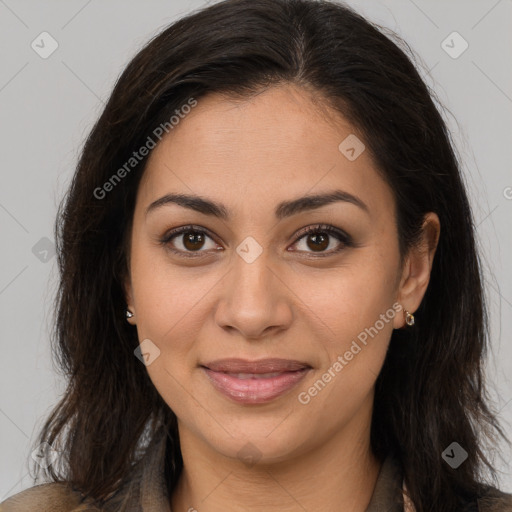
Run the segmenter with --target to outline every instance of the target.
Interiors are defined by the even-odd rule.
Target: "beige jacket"
[[[161,432],[153,438],[143,458],[135,467],[127,484],[104,505],[101,512],[172,512],[169,505],[170,501],[164,480],[165,435]],[[0,504],[0,512],[73,512],[96,511],[101,510],[89,504],[88,500],[82,501],[79,491],[74,491],[64,483],[45,483],[30,488],[16,494]],[[404,505],[401,471],[395,461],[388,457],[382,465],[372,497],[366,512],[415,512],[410,505]],[[489,497],[479,500],[478,507],[469,510],[476,512],[512,512],[512,495],[493,490]]]

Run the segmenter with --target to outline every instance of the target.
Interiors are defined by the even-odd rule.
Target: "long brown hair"
[[[211,91],[244,98],[278,84],[290,82],[315,91],[327,106],[346,117],[360,132],[380,171],[393,190],[397,209],[397,226],[402,260],[420,234],[424,214],[433,210],[440,217],[441,233],[428,288],[416,315],[416,328],[393,332],[387,357],[377,381],[370,444],[378,458],[393,454],[403,466],[405,482],[417,511],[452,512],[482,492],[484,475],[496,476],[482,442],[491,446],[499,436],[506,439],[489,404],[483,380],[483,361],[489,336],[480,262],[476,247],[474,221],[449,132],[433,101],[434,95],[419,76],[405,42],[384,35],[384,31],[344,5],[329,1],[297,0],[226,0],[184,17],[161,32],[136,55],[119,78],[105,108],[86,141],[68,193],[59,210],[56,233],[60,278],[53,349],[59,365],[70,384],[46,422],[36,443],[47,442],[63,453],[45,472],[52,481],[66,481],[100,502],[117,490],[160,425],[168,430],[167,482],[171,491],[182,468],[176,417],[155,389],[143,364],[133,355],[138,342],[135,328],[126,323],[123,284],[127,272],[128,244],[137,188],[147,162],[146,156],[103,196],[98,191],[173,113],[192,98],[199,100]],[[455,440],[470,456],[456,471],[443,460],[441,453]]]

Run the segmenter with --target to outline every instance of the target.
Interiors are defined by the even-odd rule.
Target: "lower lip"
[[[298,384],[304,377],[311,368],[306,368],[301,370],[290,372],[284,372],[278,376],[258,379],[254,378],[244,379],[237,378],[234,374],[229,374],[221,372],[213,371],[206,367],[202,367],[210,381],[217,390],[229,398],[239,403],[252,404],[266,403],[285,393]]]

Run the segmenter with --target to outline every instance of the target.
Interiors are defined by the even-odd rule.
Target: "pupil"
[[[201,245],[204,240],[202,234],[194,231],[190,231],[185,235],[185,239],[184,244],[187,249],[194,250],[195,250],[201,247],[196,245],[194,245],[199,243]],[[189,244],[192,244],[190,248]]]
[[[312,248],[310,245],[310,248],[315,249],[324,249],[328,246],[328,242],[327,241],[328,237],[324,234],[317,234],[311,234],[309,240],[313,240],[313,244]],[[320,242],[319,239],[323,239]]]

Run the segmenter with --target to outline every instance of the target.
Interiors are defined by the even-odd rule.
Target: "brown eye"
[[[321,225],[317,226],[311,226],[302,231],[299,235],[294,245],[296,245],[304,239],[305,239],[305,248],[301,249],[299,247],[299,252],[316,253],[320,256],[328,256],[341,251],[346,247],[353,247],[354,244],[350,236],[333,226],[327,225]],[[327,250],[331,243],[332,237],[338,241],[338,247],[331,250]]]
[[[186,249],[191,251],[195,251],[201,248],[204,244],[205,237],[202,233],[194,231],[190,231],[183,234],[183,244]]]
[[[161,243],[174,253],[186,257],[191,257],[202,256],[211,249],[217,250],[217,245],[209,235],[204,230],[189,226],[185,226],[173,230],[167,233],[161,241]],[[207,241],[211,240],[209,248]]]
[[[307,241],[308,247],[314,250],[314,251],[319,250],[321,251],[326,249],[329,244],[329,237],[330,235],[322,233],[316,233],[307,235]]]

